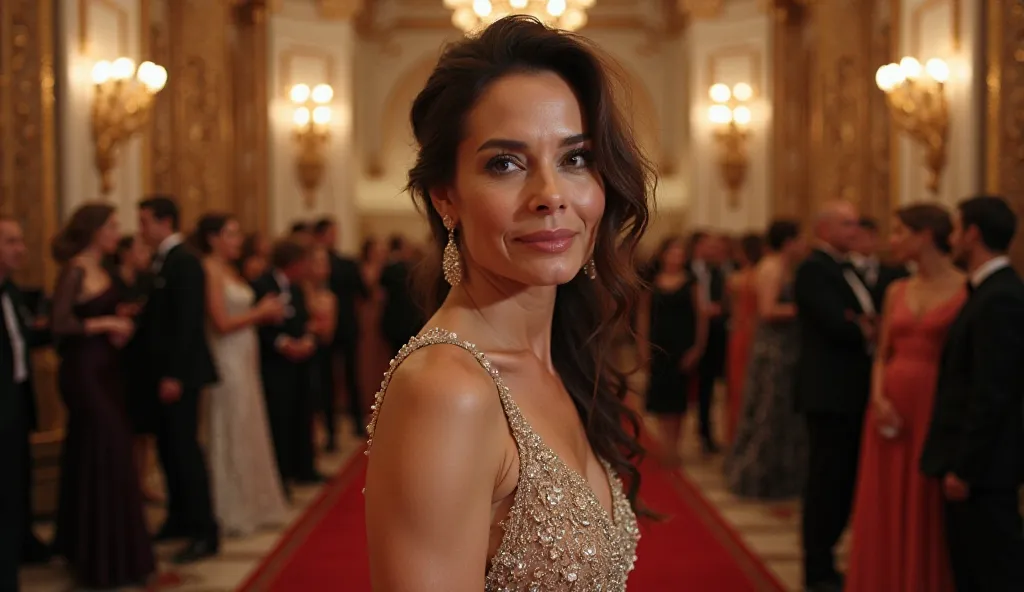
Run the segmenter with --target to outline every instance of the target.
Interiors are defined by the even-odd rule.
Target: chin
[[[531,286],[558,286],[570,282],[581,272],[580,268],[558,262],[559,263],[552,262],[546,265],[531,266],[524,274],[527,279],[524,283]]]

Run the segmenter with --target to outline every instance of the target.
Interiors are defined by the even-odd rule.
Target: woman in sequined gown
[[[284,305],[276,297],[267,297],[255,304],[253,291],[237,272],[233,263],[240,254],[242,238],[237,221],[224,214],[208,214],[199,220],[193,239],[194,246],[203,254],[207,281],[207,311],[210,347],[220,380],[209,391],[207,448],[215,515],[222,530],[229,536],[245,536],[262,527],[281,525],[286,521],[287,505],[272,446],[261,380],[258,342],[254,326],[278,321],[284,314]]]
[[[420,148],[409,187],[432,228],[431,257],[422,264],[431,282],[427,328],[398,351],[374,400],[365,493],[368,545],[373,588],[383,590],[622,592],[635,561],[639,535],[635,507],[639,475],[633,456],[640,451],[634,432],[623,427],[638,419],[624,404],[627,378],[607,359],[628,319],[640,285],[631,261],[648,219],[652,172],[620,118],[598,52],[580,37],[549,29],[531,17],[511,15],[447,48],[412,108],[412,126]]]

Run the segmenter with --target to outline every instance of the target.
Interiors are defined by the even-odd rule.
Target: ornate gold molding
[[[363,10],[364,0],[318,0],[317,5],[319,14],[324,18],[330,20],[351,20]]]
[[[802,15],[776,19],[773,24],[772,64],[773,148],[772,152],[773,170],[772,216],[809,219],[812,206],[809,191],[810,90],[811,86],[810,59],[811,49],[808,45],[806,30],[814,24]]]
[[[267,4],[262,0],[250,0],[236,8],[234,16],[237,35],[232,49],[233,99],[233,122],[235,155],[233,155],[235,200],[232,209],[245,229],[265,233],[269,230],[268,219],[268,146],[269,142],[268,33]]]
[[[711,19],[716,18],[721,15],[725,3],[724,0],[678,0],[678,5],[682,13],[688,14],[691,18],[700,19]]]
[[[100,57],[111,59],[127,55],[129,46],[129,17],[128,12],[122,4],[112,0],[78,0],[79,50],[83,55],[92,55],[91,40],[89,36],[90,16],[94,7],[100,7],[116,14],[117,22],[117,56],[102,56]]]
[[[987,77],[987,102],[986,191],[1006,196],[1020,216],[1024,214],[1024,57],[1024,12],[1019,2],[1008,2],[1004,0],[988,0],[987,47],[988,72]],[[1024,265],[1024,240],[1018,239],[1013,246],[1011,255],[1019,268]]]

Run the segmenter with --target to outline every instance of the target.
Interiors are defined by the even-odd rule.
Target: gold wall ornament
[[[929,60],[924,67],[914,57],[903,57],[899,64],[891,63],[879,68],[876,73],[876,84],[885,93],[893,123],[925,149],[925,165],[928,171],[927,189],[934,194],[938,193],[942,173],[946,165],[946,156],[949,121],[949,109],[945,86],[949,78],[949,66],[937,57]]]
[[[709,119],[715,127],[713,133],[719,148],[719,167],[723,182],[729,192],[728,206],[734,209],[739,206],[739,192],[745,183],[749,166],[748,142],[750,134],[748,129],[752,115],[747,103],[753,96],[752,87],[746,83],[738,83],[731,90],[726,84],[716,83],[709,88],[709,95],[713,103],[708,112]]]
[[[313,209],[316,202],[316,193],[322,181],[326,166],[326,149],[330,136],[328,126],[331,119],[331,111],[328,105],[333,97],[333,90],[328,84],[320,84],[311,89],[306,84],[295,84],[290,91],[290,98],[295,107],[293,118],[294,126],[294,136],[297,147],[296,170],[300,185],[304,191],[307,208]]]
[[[100,177],[100,190],[102,195],[109,195],[114,186],[113,172],[116,167],[119,149],[147,124],[154,98],[165,86],[168,72],[162,67],[146,60],[136,68],[134,61],[126,57],[120,57],[112,62],[100,61],[93,66],[92,75],[95,91],[91,113],[91,128],[95,153],[95,165]]]

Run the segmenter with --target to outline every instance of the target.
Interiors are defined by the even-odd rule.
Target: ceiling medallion
[[[445,6],[453,11],[451,23],[465,33],[471,34],[506,16],[514,14],[522,14],[532,16],[551,27],[574,32],[587,24],[587,10],[594,5],[594,0],[443,0]]]

